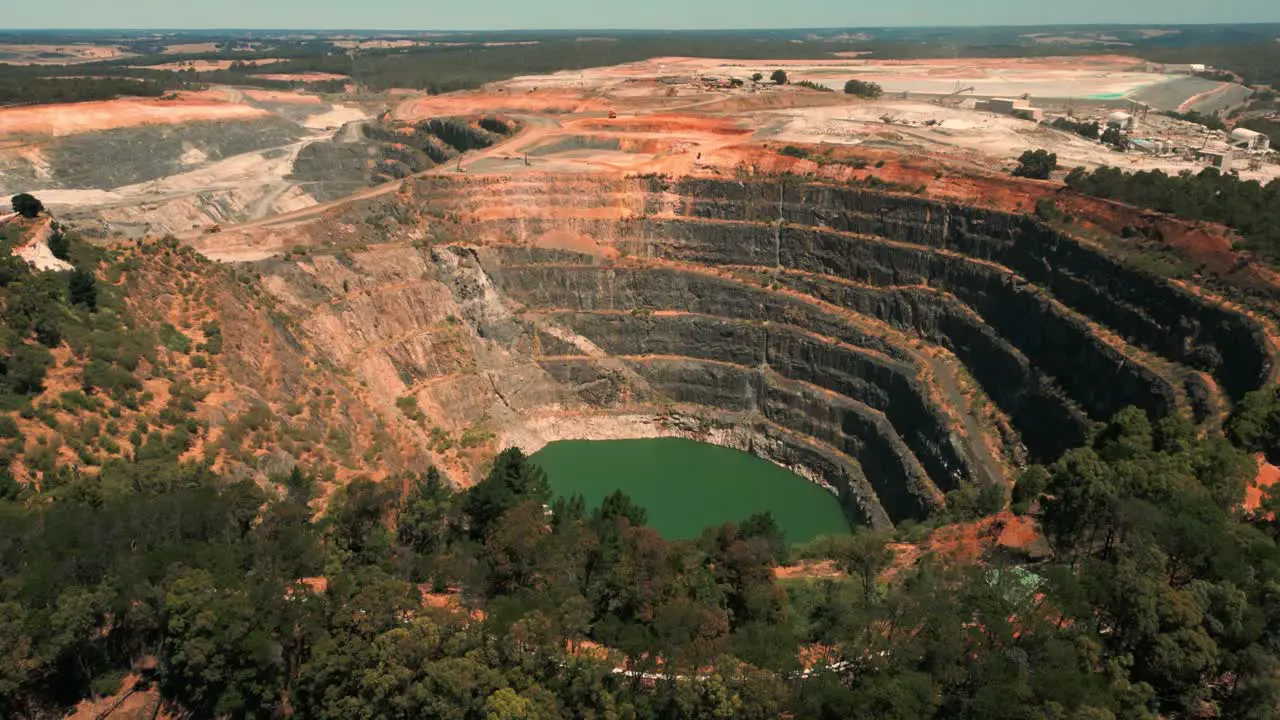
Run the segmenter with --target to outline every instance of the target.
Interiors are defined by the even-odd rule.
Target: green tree
[[[744,539],[759,538],[765,541],[773,556],[773,561],[778,564],[786,562],[788,558],[788,546],[783,532],[770,511],[755,513],[744,520],[738,527],[738,534]]]
[[[327,517],[330,533],[337,546],[349,552],[360,562],[375,562],[390,548],[390,534],[385,522],[393,500],[393,490],[366,478],[358,478],[336,492]]]
[[[783,85],[788,83],[788,75],[783,69],[777,69],[771,74],[770,79],[777,85]]]
[[[22,709],[32,704],[29,692],[31,677],[40,666],[39,660],[33,656],[34,651],[30,628],[31,620],[25,607],[19,602],[6,601],[0,603],[0,715],[7,717],[19,717]]]
[[[514,690],[508,687],[504,687],[491,694],[485,701],[483,719],[488,720],[532,720],[530,715],[531,703]]]
[[[20,282],[12,283],[8,288],[3,315],[8,328],[20,337],[25,337],[39,326],[47,332],[47,328],[56,327],[65,309],[63,302],[66,287],[62,278],[57,273],[39,273],[27,276]],[[57,342],[43,342],[48,346],[53,347]]]
[[[541,505],[550,501],[551,491],[545,475],[541,468],[529,462],[525,455],[517,448],[510,448],[500,453],[494,462],[494,466],[486,478],[469,490],[462,500],[461,507],[469,522],[468,531],[472,539],[478,542],[483,541],[492,526],[509,510],[526,501],[535,501]]]
[[[246,717],[266,716],[277,703],[283,689],[281,649],[268,623],[273,615],[243,589],[224,589],[206,570],[180,570],[165,598],[166,616],[165,640],[160,671],[162,693],[197,715],[207,717],[227,716]],[[277,588],[277,598],[283,597],[283,588]]]
[[[13,476],[8,467],[0,468],[0,501],[12,501],[20,499],[23,491],[22,487]]]
[[[646,509],[635,503],[623,490],[618,490],[606,496],[592,518],[597,522],[613,522],[619,519],[625,519],[633,526],[642,526],[647,522],[648,514]]]
[[[14,212],[18,213],[24,217],[32,220],[44,211],[44,206],[38,199],[27,193],[22,193],[16,195],[11,198],[11,204]]]
[[[879,84],[872,82],[868,82],[855,79],[851,79],[846,82],[844,89],[845,94],[853,95],[862,98],[871,99],[880,98],[883,94],[883,89]]]
[[[1028,468],[1021,473],[1013,488],[1012,495],[1012,509],[1015,514],[1023,515],[1030,511],[1032,503],[1038,501],[1048,486],[1050,478],[1048,471],[1042,466],[1036,465]]]
[[[74,305],[80,305],[92,312],[97,310],[98,292],[96,278],[93,272],[76,267],[69,277],[69,300]]]
[[[70,238],[61,228],[55,227],[48,240],[48,245],[52,254],[56,258],[66,261],[70,260],[69,252],[70,246]]]
[[[1102,143],[1122,151],[1127,148],[1128,141],[1125,135],[1118,129],[1113,127],[1109,127],[1102,132],[1101,139]]]
[[[45,347],[23,344],[14,348],[10,356],[3,360],[4,380],[11,392],[22,395],[31,395],[43,391],[43,382],[48,369],[53,365],[53,357]]]
[[[1049,469],[1048,496],[1042,501],[1039,519],[1049,542],[1060,557],[1072,556],[1081,548],[1091,551],[1096,540],[1107,535],[1107,527],[1119,497],[1113,470],[1092,448],[1083,448],[1068,452]]]
[[[397,539],[400,544],[422,555],[430,555],[444,549],[450,527],[451,495],[436,468],[432,467],[425,474],[415,481],[400,508],[397,519]]]
[[[889,566],[893,559],[893,553],[887,546],[887,539],[881,534],[869,531],[860,531],[848,537],[840,539],[833,552],[833,556],[839,566],[858,582],[865,601],[870,602],[877,591],[879,575]]]
[[[1234,410],[1227,422],[1226,429],[1228,436],[1238,445],[1251,451],[1265,453],[1270,460],[1280,461],[1280,388],[1272,387],[1248,393]]]
[[[541,503],[535,500],[530,500],[511,508],[497,522],[490,526],[481,556],[486,568],[488,595],[511,594],[522,588],[529,587],[539,566],[541,542],[548,530],[545,512]]]
[[[1018,165],[1013,172],[1013,176],[1037,179],[1049,179],[1053,171],[1057,169],[1057,155],[1042,149],[1025,151],[1019,158]]]

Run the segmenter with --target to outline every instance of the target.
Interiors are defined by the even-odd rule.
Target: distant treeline
[[[1182,113],[1175,111],[1166,111],[1162,114],[1169,117],[1204,126],[1210,129],[1215,130],[1223,131],[1227,130],[1227,126],[1220,118],[1215,115],[1208,115],[1192,110],[1186,113]]]
[[[729,57],[743,59],[798,59],[830,57],[830,52],[847,46],[828,43],[800,43],[711,35],[692,38],[647,37],[585,42],[574,39],[557,39],[530,45],[428,47],[386,52],[371,52],[354,55],[334,53],[290,60],[271,66],[271,72],[325,72],[350,75],[362,86],[374,90],[412,88],[438,93],[471,88],[517,76],[613,65],[666,56]]]
[[[174,87],[172,83],[124,78],[77,77],[73,78],[17,78],[0,76],[0,105],[12,105],[78,102],[110,99],[120,96],[160,97]]]
[[[293,42],[263,50],[172,55],[155,55],[75,65],[76,76],[126,77],[143,79],[172,86],[200,83],[230,84],[273,89],[303,88],[321,92],[341,92],[341,82],[303,83],[257,78],[254,74],[322,72],[351,76],[361,87],[376,91],[398,88],[414,88],[435,94],[477,87],[516,76],[612,65],[665,56],[731,57],[745,59],[805,59],[830,57],[833,51],[850,49],[849,42],[800,42],[732,33],[710,34],[650,34],[586,41],[560,35],[531,44],[487,46],[480,44],[365,50],[355,53],[323,41]],[[247,65],[210,72],[158,70],[146,66],[178,62],[229,58],[247,61],[284,57],[284,61],[264,66]],[[55,77],[72,71],[58,66],[0,66],[0,77]]]
[[[665,56],[723,57],[743,59],[810,59],[830,57],[833,52],[854,49],[868,51],[873,58],[982,57],[1026,57],[1071,54],[1084,51],[1056,45],[989,44],[981,42],[949,44],[890,41],[794,41],[781,38],[759,38],[737,34],[677,34],[628,36],[588,42],[562,37],[540,40],[537,44],[492,46],[474,45],[417,47],[404,49],[364,51],[354,54],[321,42],[234,55],[248,59],[271,56],[287,58],[285,62],[271,65],[271,72],[329,72],[353,76],[363,86],[377,91],[401,86],[439,93],[470,88],[520,75],[614,65]],[[1224,46],[1187,46],[1142,48],[1143,55],[1157,62],[1203,62],[1239,73],[1247,84],[1280,84],[1280,44],[1273,43]]]
[[[612,65],[663,56],[731,57],[745,59],[801,59],[829,57],[832,52],[851,48],[848,42],[797,42],[735,33],[693,34],[649,34],[585,41],[573,37],[557,36],[539,40],[536,44],[487,46],[479,44],[365,50],[355,53],[323,41],[291,43],[256,51],[147,56],[78,65],[75,69],[78,74],[149,77],[178,74],[205,82],[226,82],[265,87],[271,82],[250,76],[261,72],[282,73],[323,72],[350,75],[373,91],[397,87],[415,88],[437,93],[469,88],[518,75]],[[285,62],[223,71],[195,73],[152,70],[144,66],[203,59],[209,60],[232,58],[248,61],[283,57]],[[49,75],[68,72],[66,68],[46,67],[26,72]]]
[[[1026,37],[1027,28],[978,28],[970,29],[880,29],[865,35],[834,34],[828,39],[807,31],[699,32],[607,32],[587,40],[572,33],[505,33],[465,34],[422,41],[456,43],[415,47],[350,50],[325,37],[302,40],[256,35],[260,45],[251,49],[248,35],[201,35],[184,38],[214,41],[218,50],[202,53],[162,54],[167,42],[152,38],[119,40],[140,56],[77,65],[21,67],[0,65],[0,77],[55,77],[73,72],[78,76],[139,78],[161,83],[222,83],[274,89],[295,88],[302,84],[252,77],[258,73],[326,72],[351,76],[360,87],[378,91],[394,88],[410,88],[439,93],[471,88],[516,76],[612,65],[665,56],[726,57],[746,60],[831,58],[838,51],[861,51],[873,58],[1031,57],[1098,53],[1098,44],[1075,45],[1033,42]],[[1155,39],[1111,28],[1133,44],[1125,50],[1157,63],[1204,63],[1239,74],[1247,84],[1280,84],[1280,45],[1260,27],[1183,28]],[[158,70],[148,67],[176,62],[220,59],[245,60],[284,59],[264,67],[247,66],[212,72]],[[304,87],[325,92],[340,90],[333,82],[322,88]],[[532,43],[486,45],[503,42]]]
[[[253,77],[257,73],[286,72],[274,66],[269,70],[249,65],[232,69],[202,72],[191,70],[176,71],[102,64],[78,65],[72,68],[53,66],[13,66],[0,64],[0,104],[29,104],[101,100],[121,96],[157,97],[173,90],[196,89],[211,84],[237,85],[273,90],[301,89],[322,93],[342,93],[345,88],[345,80],[329,80],[312,82],[290,81]],[[68,72],[76,72],[76,77],[59,77]]]
[[[1197,174],[1186,173],[1172,176],[1159,171],[1127,173],[1115,168],[1104,167],[1091,172],[1079,167],[1067,175],[1066,184],[1073,189],[1092,196],[1111,199],[1171,214],[1189,220],[1205,220],[1223,224],[1239,232],[1245,240],[1245,246],[1274,262],[1280,260],[1280,179],[1264,185],[1256,181],[1245,181],[1232,174],[1223,174],[1210,167]]]
[[[1253,43],[1237,45],[1217,45],[1171,48],[1155,48],[1143,51],[1143,57],[1153,61],[1173,64],[1195,62],[1229,70],[1240,75],[1245,85],[1261,85],[1280,86],[1280,43],[1273,41],[1262,43]]]

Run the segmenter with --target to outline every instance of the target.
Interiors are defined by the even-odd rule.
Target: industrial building
[[[1270,137],[1264,134],[1244,128],[1236,128],[1230,132],[1229,141],[1232,147],[1253,152],[1267,152],[1270,148]]]
[[[1127,143],[1128,149],[1156,156],[1161,156],[1169,154],[1173,152],[1173,148],[1170,143],[1162,139],[1144,138],[1130,138]]]
[[[1209,67],[1204,64],[1192,63],[1194,64],[1167,64],[1163,66],[1163,71],[1170,74],[1183,74],[1188,75],[1192,74],[1203,73],[1207,71]]]
[[[987,100],[978,100],[973,108],[978,111],[983,111],[1006,115],[1020,116],[1038,122],[1043,121],[1043,110],[1031,106],[1029,99],[992,98]]]
[[[1131,132],[1137,128],[1137,119],[1134,115],[1124,112],[1114,112],[1107,116],[1105,123],[1106,128],[1114,128],[1126,132]]]
[[[1207,162],[1210,166],[1218,169],[1224,173],[1229,172],[1232,168],[1234,161],[1234,156],[1233,151],[1229,149],[1223,150],[1203,150],[1197,151],[1196,155],[1197,159]]]

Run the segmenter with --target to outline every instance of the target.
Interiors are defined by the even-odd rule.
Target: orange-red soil
[[[555,113],[603,112],[612,107],[612,103],[600,98],[585,98],[578,92],[567,90],[537,90],[539,91],[466,92],[420,98],[403,103],[393,113],[397,119],[412,121],[435,117],[504,111],[521,111]]]
[[[155,65],[135,66],[151,70],[183,71],[191,69],[197,72],[205,72],[225,70],[230,68],[234,64],[238,62],[255,67],[282,61],[273,58],[271,59],[245,60],[194,60],[173,62]]]
[[[1259,454],[1257,458],[1259,470],[1254,482],[1247,488],[1244,509],[1248,511],[1257,510],[1261,505],[1266,489],[1280,482],[1280,467],[1267,463],[1265,457]]]
[[[0,109],[0,136],[30,134],[60,136],[153,124],[175,124],[208,120],[237,120],[254,119],[267,116],[267,111],[245,105],[234,104],[199,98],[153,99],[130,98],[106,101],[45,105]]]
[[[774,578],[779,580],[798,579],[833,578],[843,577],[846,573],[837,568],[833,560],[812,561],[806,560],[792,565],[778,566],[773,569]]]
[[[261,102],[317,105],[321,104],[321,99],[317,96],[285,91],[259,90],[244,90],[243,94],[250,99]]]
[[[991,552],[1001,548],[1013,550],[1032,551],[1041,540],[1034,519],[1028,516],[1018,516],[1006,511],[976,522],[946,526],[935,531],[924,541],[918,545],[898,544],[892,546],[898,554],[894,566],[910,566],[923,554],[932,554],[945,561],[963,564],[978,563]]]
[[[306,72],[302,73],[271,73],[254,75],[253,77],[262,79],[286,82],[315,82],[337,80],[346,80],[349,76],[340,74],[319,72]]]

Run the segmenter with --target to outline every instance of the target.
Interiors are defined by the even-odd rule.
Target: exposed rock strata
[[[482,424],[511,439],[545,418],[615,417],[636,411],[661,419],[663,431],[749,449],[821,481],[841,495],[852,518],[878,525],[927,516],[949,491],[976,483],[1001,482],[1013,473],[992,451],[1013,428],[1033,460],[1051,460],[1082,441],[1091,425],[1132,404],[1157,417],[1190,410],[1208,421],[1272,372],[1272,349],[1258,321],[1122,265],[1102,251],[1027,218],[900,196],[786,180],[748,181],[528,177],[507,180],[435,177],[415,183],[402,201],[439,220],[426,229],[429,245],[378,244],[360,252],[272,267],[266,286],[304,312],[303,328],[336,364],[350,369],[388,400],[414,394],[429,423],[456,432]],[[975,419],[986,397],[1002,412],[1001,433]],[[950,366],[965,367],[982,394],[963,398]]]

